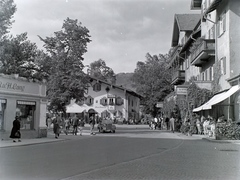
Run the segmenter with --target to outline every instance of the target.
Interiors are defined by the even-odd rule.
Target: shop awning
[[[202,110],[205,110],[212,109],[212,106],[217,104],[223,101],[228,98],[235,93],[240,89],[239,85],[236,85],[232,87],[227,91],[217,94],[210,99],[209,101],[197,108],[193,109],[193,112],[198,112]]]
[[[30,101],[17,101],[17,104],[26,105],[36,105],[36,102]]]
[[[0,103],[6,104],[4,103],[6,103],[6,99],[0,99]]]
[[[86,105],[83,105],[81,106],[75,103],[73,103],[67,106],[66,107],[66,113],[83,113],[81,112],[86,111],[90,108]]]

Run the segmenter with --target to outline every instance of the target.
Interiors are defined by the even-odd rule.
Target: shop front
[[[9,135],[12,127],[12,123],[16,116],[19,116],[21,121],[21,130],[22,138],[47,137],[46,118],[46,108],[47,104],[46,93],[46,85],[42,83],[36,83],[30,82],[25,79],[20,77],[16,78],[12,76],[0,75],[0,131],[1,139],[5,139],[9,138]]]

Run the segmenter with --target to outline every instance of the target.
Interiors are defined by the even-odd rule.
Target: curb
[[[218,140],[210,138],[201,138],[204,140],[217,143],[227,143],[240,144],[240,140]]]

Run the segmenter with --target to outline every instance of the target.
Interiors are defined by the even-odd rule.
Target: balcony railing
[[[173,73],[172,78],[172,84],[176,85],[181,84],[185,81],[185,70],[177,70]]]
[[[197,66],[201,66],[204,62],[208,60],[210,56],[215,56],[215,40],[213,39],[204,39],[200,44],[196,46],[193,52],[191,53],[190,58],[191,64]]]

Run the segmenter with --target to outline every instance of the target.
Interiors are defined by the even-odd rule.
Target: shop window
[[[4,111],[6,107],[6,100],[4,99],[0,99],[0,130],[4,130]]]
[[[107,98],[106,97],[102,97],[104,98],[100,99],[100,104],[104,106],[108,105],[107,104]]]
[[[93,85],[93,91],[97,92],[100,91],[101,91],[101,84],[99,83],[97,83]]]
[[[27,101],[17,101],[16,115],[20,117],[21,121],[21,129],[26,129],[33,130],[34,128],[34,113],[36,108],[36,104],[35,102]]]

